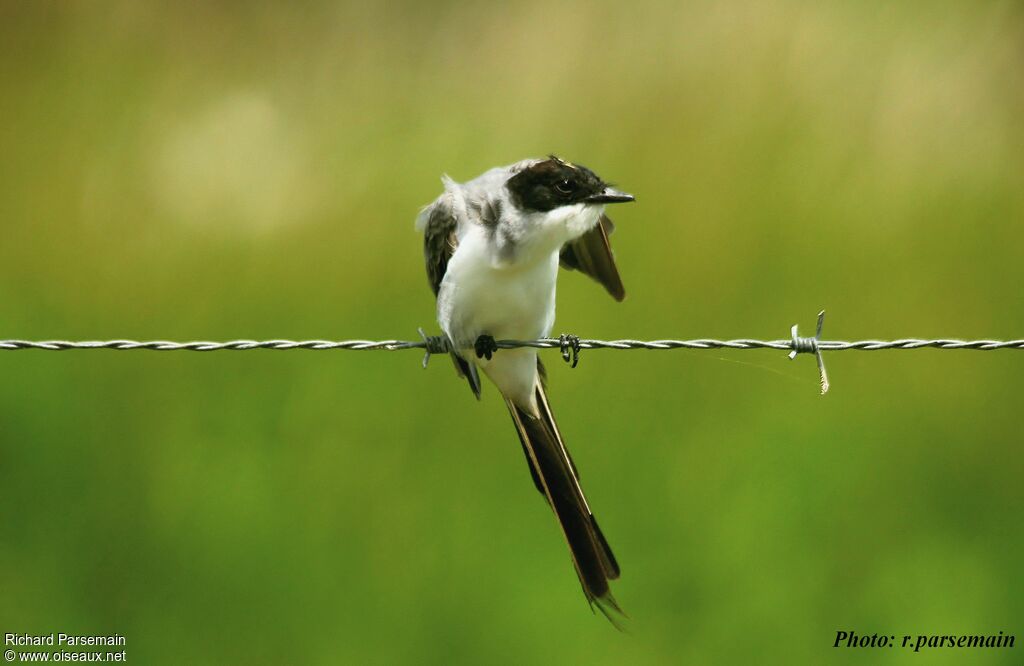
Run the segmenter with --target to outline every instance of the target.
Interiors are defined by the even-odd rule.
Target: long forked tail
[[[522,410],[510,400],[506,401],[520,438],[535,485],[546,498],[558,519],[570,549],[574,565],[587,600],[594,605],[618,628],[622,629],[621,618],[626,617],[612,595],[608,582],[619,577],[620,571],[614,556],[595,519],[590,510],[580,485],[574,463],[565,447],[549,406],[544,388],[538,383],[536,395],[540,417],[535,417]]]

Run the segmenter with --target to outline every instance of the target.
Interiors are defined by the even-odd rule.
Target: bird
[[[585,498],[576,468],[557,425],[547,396],[546,373],[535,348],[497,349],[496,340],[527,340],[549,337],[555,320],[556,285],[560,267],[583,273],[598,282],[618,302],[626,295],[608,238],[615,228],[605,211],[607,205],[635,201],[635,196],[618,190],[585,167],[552,155],[493,168],[462,184],[443,175],[444,193],[418,213],[416,227],[423,235],[427,279],[436,298],[437,317],[458,375],[466,379],[477,400],[481,394],[480,371],[489,378],[504,398],[528,464],[533,483],[552,509],[568,544],[574,567],[591,610],[596,607],[619,629],[625,615],[614,598],[609,582],[620,577],[619,565]]]

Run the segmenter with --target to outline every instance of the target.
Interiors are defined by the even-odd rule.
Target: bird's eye
[[[564,194],[571,194],[574,189],[574,184],[570,180],[566,179],[555,184],[555,188],[559,193]]]

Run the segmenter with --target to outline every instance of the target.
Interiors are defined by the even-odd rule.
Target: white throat
[[[523,229],[517,241],[516,256],[515,261],[528,263],[548,258],[554,253],[558,253],[565,244],[578,238],[592,229],[597,225],[604,211],[604,205],[578,203],[573,205],[559,207],[550,211],[529,213],[522,217]]]

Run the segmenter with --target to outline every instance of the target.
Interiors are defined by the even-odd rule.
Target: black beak
[[[587,203],[622,203],[631,202],[635,200],[634,196],[630,194],[622,192],[610,187],[605,187],[603,191],[597,194],[587,197],[584,201]]]

